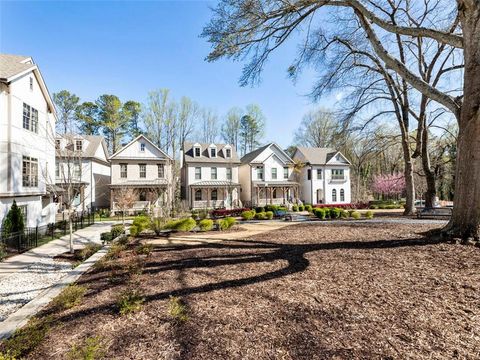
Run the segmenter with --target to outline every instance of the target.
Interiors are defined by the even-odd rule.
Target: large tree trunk
[[[409,146],[407,139],[402,139],[402,145],[405,165],[404,170],[405,183],[406,191],[406,202],[405,206],[404,215],[413,215],[415,212],[415,208],[414,204],[415,198],[415,189],[413,173],[413,163]]]
[[[448,235],[455,237],[479,239],[480,217],[480,75],[480,0],[459,0],[459,12],[464,38],[464,59],[465,63],[464,78],[464,98],[459,120],[459,131],[458,138],[453,217],[445,229]]]
[[[422,138],[421,157],[422,161],[422,165],[426,178],[427,189],[425,195],[425,207],[432,207],[435,205],[436,193],[436,179],[434,171],[431,168],[430,158],[428,150],[428,129],[425,128],[422,135],[423,139]]]

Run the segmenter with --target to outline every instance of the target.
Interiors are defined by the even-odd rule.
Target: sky
[[[122,101],[133,100],[145,103],[149,91],[161,88],[169,88],[174,97],[188,96],[203,106],[215,110],[221,118],[232,106],[243,107],[251,103],[259,104],[266,117],[266,135],[264,141],[274,141],[285,147],[292,144],[293,133],[307,111],[321,105],[328,107],[333,100],[327,98],[315,105],[308,96],[315,74],[308,71],[295,83],[288,79],[286,69],[295,57],[296,45],[293,41],[280,48],[270,59],[263,73],[261,83],[254,87],[240,87],[238,82],[243,64],[224,59],[210,64],[203,59],[209,54],[210,45],[200,34],[212,15],[210,8],[216,3],[201,1],[50,1],[0,1],[0,52],[5,53],[31,56],[38,65],[51,93],[66,89],[78,95],[82,101],[93,101],[103,94],[116,94]]]

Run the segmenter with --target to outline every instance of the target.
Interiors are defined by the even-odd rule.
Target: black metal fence
[[[58,238],[69,233],[69,225],[68,218],[42,226],[25,228],[23,232],[11,233],[6,236],[3,235],[3,231],[0,230],[0,242],[5,248],[8,253],[15,252],[20,253],[36,247],[56,238]],[[72,217],[72,228],[74,232],[90,225],[94,224],[94,213],[84,213]]]

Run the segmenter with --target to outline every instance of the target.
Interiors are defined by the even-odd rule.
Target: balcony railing
[[[348,178],[344,175],[332,175],[330,178],[331,181],[346,181],[347,179]]]

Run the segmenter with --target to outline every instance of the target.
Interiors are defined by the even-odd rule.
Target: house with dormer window
[[[56,207],[51,189],[53,184],[55,165],[55,108],[42,75],[37,65],[31,57],[14,55],[0,54],[0,206],[0,227],[14,200],[21,209],[27,227],[41,226],[55,221]]]
[[[270,204],[276,205],[294,202],[297,197],[299,184],[295,181],[295,177],[293,171],[293,160],[276,143],[270,143],[244,155],[241,159],[241,165],[239,171],[239,176],[242,189],[241,201],[247,206],[264,206]]]
[[[303,164],[299,177],[300,189],[300,198],[303,202],[313,204],[347,204],[351,202],[350,161],[340,152],[334,149],[324,148],[297,147],[294,153],[293,159]]]
[[[181,167],[182,198],[186,201],[189,207],[193,209],[208,208],[230,208],[239,206],[240,188],[238,177],[238,168],[240,161],[234,147],[228,144],[183,143]]]
[[[71,200],[73,208],[77,211],[83,211],[92,210],[96,208],[108,208],[110,205],[110,164],[108,160],[109,156],[105,140],[102,136],[66,134],[58,135],[55,142],[56,152],[55,177],[56,192],[58,205],[60,211],[64,206],[63,200],[67,191],[68,185],[72,187],[73,194]]]
[[[148,211],[152,208],[158,207],[163,208],[167,206],[168,201],[172,199],[172,158],[143,135],[140,135],[110,157],[111,169],[110,198],[112,213],[122,211],[117,204],[125,189],[131,189],[137,200],[132,204],[130,212]]]

